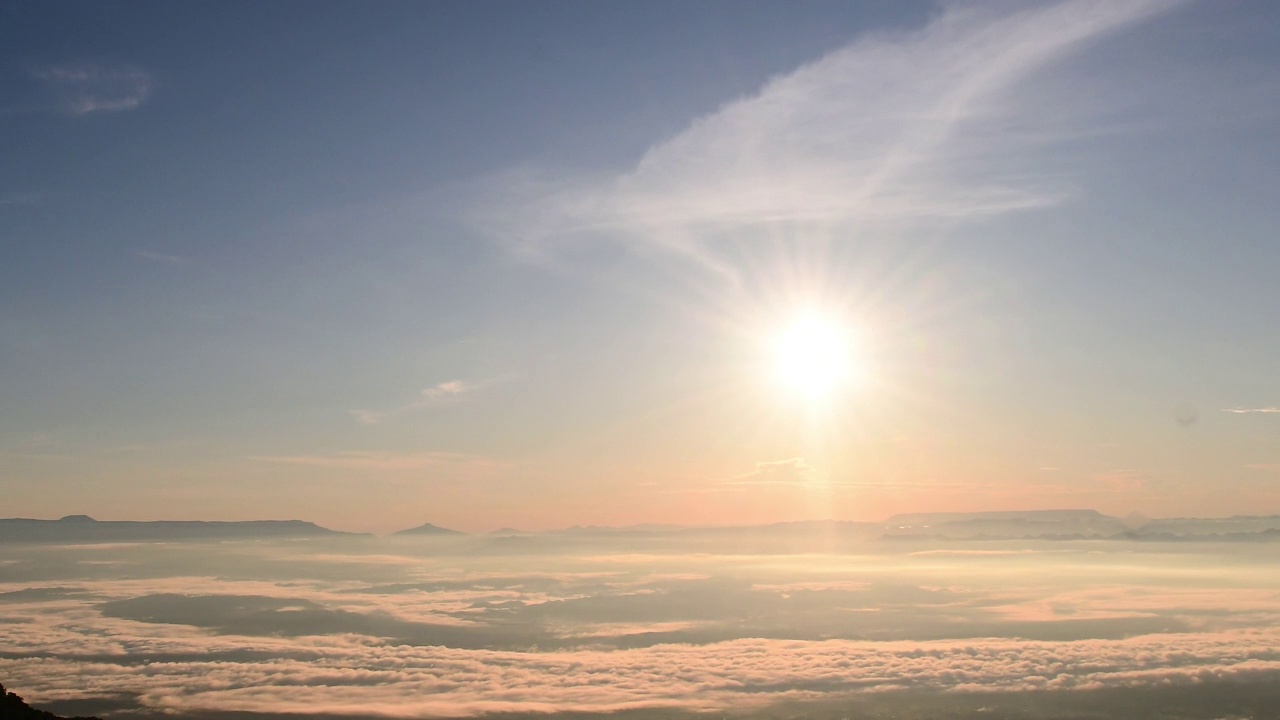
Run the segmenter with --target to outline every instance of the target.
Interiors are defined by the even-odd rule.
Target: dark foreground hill
[[[0,683],[0,718],[7,720],[64,720],[59,716],[33,708],[26,704],[24,700],[14,693],[6,691],[4,686]],[[71,720],[99,720],[96,718],[88,718],[78,717]]]
[[[291,538],[350,535],[324,528],[309,522],[295,520],[279,521],[274,520],[231,522],[195,521],[99,521],[84,515],[72,515],[56,520],[46,520],[19,518],[0,519],[0,542],[126,542],[266,538]]]

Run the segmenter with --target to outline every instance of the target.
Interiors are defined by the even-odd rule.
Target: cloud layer
[[[1219,678],[1263,682],[1280,674],[1280,585],[1269,572],[1269,547],[1225,545],[1176,550],[1118,543],[1101,553],[1093,543],[1015,544],[934,550],[883,548],[829,555],[731,554],[667,554],[623,537],[571,543],[567,537],[445,541],[364,540],[194,545],[0,546],[0,674],[36,703],[101,698],[153,711],[181,713],[203,710],[413,716],[469,716],[494,712],[600,712],[648,706],[703,712],[888,691],[991,692],[1194,684]]]

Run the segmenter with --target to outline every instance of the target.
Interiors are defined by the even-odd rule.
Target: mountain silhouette
[[[14,693],[8,691],[0,683],[0,718],[7,720],[67,720],[60,716],[30,707],[21,697]],[[69,720],[100,720],[95,717],[77,717]]]
[[[424,535],[445,536],[461,536],[467,534],[462,532],[446,528],[440,527],[428,522],[416,527],[399,531],[392,534],[399,536],[420,536]]]
[[[285,538],[350,535],[318,526],[313,523],[297,520],[280,521],[272,520],[227,522],[209,521],[98,521],[87,515],[69,515],[57,520],[45,520],[21,518],[0,519],[0,542],[106,542],[175,541],[220,539]]]

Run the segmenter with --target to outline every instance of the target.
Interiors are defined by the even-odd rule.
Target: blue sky
[[[1280,254],[1275,247],[1280,48],[1274,38],[1278,10],[1267,2],[1080,2],[1057,3],[382,3],[6,3],[0,14],[0,482],[9,516],[304,517],[347,529],[394,529],[428,520],[473,529],[643,522],[756,522],[810,517],[865,518],[912,510],[1085,506],[1155,515],[1280,512],[1278,422],[1276,407]],[[767,377],[768,341],[798,308],[817,309],[855,331],[860,382],[803,403]]]

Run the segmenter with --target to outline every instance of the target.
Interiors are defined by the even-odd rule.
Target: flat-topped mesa
[[[140,542],[157,541],[174,542],[221,539],[289,538],[351,535],[322,527],[310,522],[295,520],[224,521],[100,521],[85,515],[70,515],[57,520],[28,519],[24,518],[0,519],[0,542]]]
[[[1105,537],[1125,532],[1127,528],[1120,519],[1089,509],[1056,509],[1052,510],[911,513],[896,515],[885,521],[886,532],[893,537],[908,535],[927,535],[953,539],[966,538],[1057,538],[1061,539]]]
[[[1093,522],[1114,521],[1114,518],[1092,509],[1057,509],[1051,510],[965,512],[906,513],[894,515],[884,522],[891,525],[929,525],[945,523],[984,522],[988,521],[1003,522],[1013,521],[1034,522]]]

